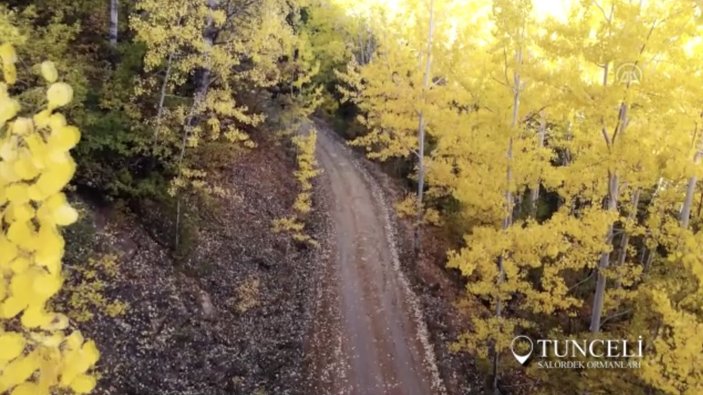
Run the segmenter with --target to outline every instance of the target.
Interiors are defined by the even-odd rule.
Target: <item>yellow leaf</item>
[[[16,204],[20,204],[25,203],[29,201],[28,188],[26,184],[13,184],[7,188],[7,199],[11,202]]]
[[[22,335],[12,332],[8,332],[6,333],[0,334],[0,361],[9,361],[17,357],[21,354],[24,349],[25,345],[25,340]]]
[[[5,238],[0,234],[0,268],[6,264],[11,263],[18,254],[18,250],[16,245]]]
[[[52,133],[48,142],[48,144],[55,148],[60,150],[67,151],[74,147],[79,142],[80,138],[80,133],[77,127],[71,126],[62,126],[64,127],[56,128],[52,129]]]
[[[67,204],[66,203],[53,212],[53,216],[54,222],[58,225],[63,226],[67,226],[72,224],[76,222],[78,218],[78,212],[74,208]]]
[[[50,119],[52,114],[50,110],[44,110],[34,115],[33,119],[35,123],[35,125],[39,128],[43,128],[49,126]]]
[[[16,120],[12,125],[12,132],[17,135],[22,136],[28,135],[28,134],[32,133],[34,129],[34,125],[31,119],[21,117]]]
[[[30,262],[27,258],[23,257],[18,257],[18,258],[14,260],[11,264],[11,268],[14,273],[16,274],[20,274],[26,271],[26,269],[30,266]]]
[[[64,126],[68,123],[67,122],[64,116],[60,113],[55,113],[50,115],[49,120],[49,125],[52,130],[54,130]]]
[[[62,284],[62,280],[60,276],[47,274],[43,274],[35,277],[33,284],[33,288],[35,293],[44,297],[47,298],[55,294],[60,288]]]
[[[84,341],[84,339],[80,331],[74,331],[67,337],[66,338],[64,343],[67,350],[77,350],[80,348]]]
[[[14,386],[27,381],[38,368],[39,366],[39,359],[35,353],[15,359],[14,361],[7,365],[0,376],[0,393],[1,393]]]
[[[99,360],[100,354],[98,350],[95,341],[90,340],[85,342],[82,348],[83,355],[88,364],[92,366]]]
[[[70,386],[72,390],[79,394],[83,394],[91,392],[94,388],[96,384],[96,379],[92,376],[83,374],[78,376],[71,382]]]
[[[17,59],[16,53],[14,48],[11,44],[7,43],[0,45],[0,60],[1,58],[4,63],[14,63],[18,60]]]
[[[26,221],[24,222],[16,222],[12,223],[8,229],[7,234],[7,238],[21,248],[32,251],[36,249],[37,246],[33,244],[35,242],[32,229],[30,227],[30,222]]]
[[[58,77],[58,74],[55,66],[53,62],[49,61],[44,61],[41,65],[41,73],[44,78],[47,82],[52,83],[56,81]]]
[[[16,72],[15,63],[17,59],[16,53],[13,46],[8,43],[6,43],[0,46],[0,57],[2,61],[3,65],[3,71],[6,82],[11,85],[16,82]]]
[[[48,391],[41,388],[37,383],[26,382],[19,385],[12,391],[11,395],[48,395]]]
[[[53,317],[53,316],[45,311],[43,307],[30,305],[24,312],[21,319],[22,325],[29,328],[43,327],[49,325]]]
[[[15,173],[20,179],[25,180],[31,180],[37,177],[39,173],[39,169],[34,165],[33,159],[29,157],[25,157],[18,160],[14,163],[13,169]]]
[[[6,82],[11,85],[15,83],[16,83],[17,77],[17,71],[15,66],[14,63],[10,63],[12,64],[7,64],[3,66],[3,72],[5,79]]]
[[[19,102],[13,99],[7,98],[0,98],[0,127],[6,122],[14,117],[21,108]]]
[[[69,103],[70,103],[73,97],[73,90],[69,84],[58,82],[51,85],[47,91],[48,106],[52,109],[64,106]]]
[[[0,307],[0,318],[10,318],[14,317],[22,311],[27,305],[27,301],[13,296],[11,296],[4,301]]]

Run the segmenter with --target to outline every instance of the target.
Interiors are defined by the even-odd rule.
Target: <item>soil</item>
[[[481,309],[480,303],[466,297],[465,282],[459,274],[446,268],[447,251],[457,247],[443,229],[434,227],[424,227],[420,255],[416,255],[413,245],[414,230],[411,220],[400,218],[391,206],[405,198],[409,191],[403,180],[388,174],[379,164],[366,160],[362,151],[332,145],[343,152],[336,155],[352,162],[352,166],[373,191],[375,200],[385,208],[387,233],[392,236],[389,244],[397,255],[401,277],[407,280],[413,298],[415,321],[426,326],[424,349],[433,354],[436,372],[432,372],[434,382],[440,384],[424,394],[446,393],[453,395],[486,394],[486,374],[476,364],[476,357],[463,350],[456,350],[452,347],[463,332],[469,330],[471,316]],[[317,128],[329,132],[328,121],[316,119]],[[327,137],[343,145],[344,141],[334,133],[327,133]],[[338,339],[335,344],[338,355],[342,350]],[[321,196],[333,196],[332,192],[326,191]]]
[[[390,221],[390,210],[378,185],[357,162],[352,152],[345,147],[324,124],[318,123],[318,139],[317,154],[324,173],[321,187],[329,198],[329,216],[331,220],[332,238],[328,240],[332,252],[322,294],[317,315],[318,323],[313,331],[310,351],[311,394],[441,394],[445,393],[436,368],[433,351],[427,339],[425,325],[417,300],[400,268],[394,231]]]

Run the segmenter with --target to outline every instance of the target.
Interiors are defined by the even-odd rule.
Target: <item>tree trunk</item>
[[[505,192],[506,214],[503,220],[502,228],[505,232],[512,224],[513,220],[514,200],[511,188],[513,173],[512,169],[513,149],[513,139],[511,134],[508,143],[508,148],[506,154],[507,159],[506,174],[506,187]],[[513,102],[511,122],[511,129],[517,128],[518,123],[521,88],[521,77],[519,72],[515,70],[513,76],[514,87],[513,90]],[[499,352],[494,345],[492,367],[493,385],[493,389],[495,393],[500,393],[498,386],[499,382],[499,375],[498,371],[499,359]],[[498,259],[498,269],[497,288],[503,283],[505,274],[504,265],[504,256],[500,255]],[[502,302],[499,290],[496,306],[496,318],[502,317]],[[518,49],[515,56],[516,62],[516,67],[522,63],[522,50]]]
[[[600,331],[606,285],[607,280],[604,272],[610,265],[610,252],[602,252],[598,266],[598,273],[593,305],[590,328],[591,332],[596,333]],[[608,175],[608,193],[606,205],[606,210],[616,212],[619,195],[619,182],[618,177],[614,170],[609,170]],[[611,149],[614,144],[617,134],[624,135],[628,122],[628,107],[625,103],[621,103],[618,121],[618,124],[609,143]],[[612,244],[614,229],[614,224],[610,224],[606,236],[606,243]],[[608,82],[604,77],[604,82]],[[604,133],[607,139],[607,133]]]
[[[154,147],[157,143],[159,138],[159,130],[162,118],[166,94],[172,66],[173,58],[173,53],[170,53],[167,60],[167,64],[164,77],[162,83],[156,117],[156,126],[154,136]]]
[[[185,122],[178,159],[178,171],[180,172],[185,155],[188,140],[197,121],[201,105],[206,99],[210,83],[211,73],[210,60],[210,51],[214,43],[216,33],[214,30],[214,22],[211,16],[208,16],[202,36],[205,44],[204,57],[204,64],[202,68],[199,81],[194,94],[194,98],[188,115]],[[177,192],[178,206],[176,222],[177,226],[175,235],[179,235],[180,229],[180,201],[181,197],[179,192]],[[208,7],[213,10],[217,4],[217,0],[208,0]],[[176,241],[176,247],[177,249],[179,240],[177,236]]]
[[[204,53],[204,64],[200,71],[200,80],[197,85],[195,96],[201,98],[201,100],[205,98],[210,84],[211,74],[211,63],[210,52],[214,44],[216,33],[213,19],[211,15],[208,15],[205,28],[202,35],[205,46]],[[217,0],[207,0],[208,6],[213,11],[217,5]]]
[[[414,249],[417,256],[421,251],[421,229],[423,217],[424,206],[424,191],[425,175],[424,150],[425,146],[426,124],[424,113],[424,109],[419,110],[418,139],[418,178],[417,201],[417,208],[414,239]],[[423,76],[423,84],[421,98],[421,102],[423,106],[426,102],[426,94],[430,87],[431,79],[432,51],[434,28],[434,0],[430,0],[429,21],[429,29],[427,41],[426,59]]]
[[[176,222],[174,240],[175,249],[178,249],[180,242],[180,231],[181,225],[180,227],[181,217],[181,197],[179,194],[176,199],[177,199],[176,204]]]
[[[689,179],[686,193],[682,209],[679,216],[679,220],[681,227],[688,228],[689,224],[691,211],[697,182],[697,175],[692,175]],[[701,151],[698,151],[694,156],[694,162],[697,166],[700,162],[701,156]]]
[[[606,285],[606,278],[604,272],[610,265],[610,252],[602,252],[598,266],[598,271],[596,289],[594,297],[591,321],[590,328],[591,332],[596,333],[600,331],[600,327],[604,300]],[[618,187],[618,177],[613,173],[609,173],[607,206],[607,210],[612,211],[617,211]],[[606,235],[606,241],[608,244],[612,243],[614,228],[612,223],[608,228]]]
[[[530,198],[530,206],[531,216],[536,219],[537,216],[537,206],[539,198],[540,188],[541,183],[539,179],[531,189]],[[546,134],[546,121],[544,117],[540,116],[540,122],[537,137],[538,137],[537,144],[538,150],[544,147],[545,138]]]
[[[421,111],[419,116],[418,139],[418,174],[416,220],[415,226],[414,241],[415,253],[418,254],[421,252],[421,228],[423,220],[423,210],[424,186],[425,176],[424,153],[425,131],[425,122],[423,113]]]
[[[630,236],[624,228],[623,233],[620,243],[619,250],[619,257],[617,263],[618,267],[624,265],[627,257],[627,248],[628,250]],[[632,206],[632,210],[628,217],[629,221],[633,221],[636,220],[637,215],[640,196],[640,191],[638,188],[633,194],[631,202]],[[621,285],[621,280],[619,277],[616,281],[615,287],[620,289]]]
[[[111,46],[116,46],[118,41],[118,31],[119,9],[119,0],[110,0],[110,12],[109,35],[109,41]]]
[[[502,229],[506,230],[512,225],[513,219],[513,204],[514,200],[510,185],[512,181],[512,166],[511,168],[513,142],[512,137],[509,140],[507,155],[508,164],[506,170],[506,176],[507,186],[505,194],[507,214],[502,223]],[[496,393],[499,393],[498,386],[499,376],[498,371],[499,357],[499,353],[494,345],[493,352],[492,370],[493,384],[493,388]],[[502,254],[498,259],[498,266],[499,272],[497,282],[498,288],[504,280],[505,273],[504,268],[504,257]],[[502,315],[502,302],[500,292],[499,292],[496,304],[496,317],[500,318]]]
[[[629,243],[629,235],[623,228],[623,235],[620,244],[619,253],[620,253],[617,265],[624,265],[627,255],[627,250]],[[631,222],[636,219],[637,212],[637,208],[639,204],[640,194],[640,190],[638,189],[633,194],[631,203],[633,207],[628,217]]]

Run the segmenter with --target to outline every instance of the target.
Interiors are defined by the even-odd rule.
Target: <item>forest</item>
[[[99,394],[113,395],[446,394],[703,394],[703,1],[689,0],[1,0],[0,11],[0,395]]]

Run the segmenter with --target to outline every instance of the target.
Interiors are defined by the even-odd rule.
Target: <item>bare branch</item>
[[[603,319],[601,323],[601,328],[602,328],[604,324],[608,321],[621,316],[626,315],[632,312],[632,309],[626,309],[620,312],[616,313],[615,313]]]

